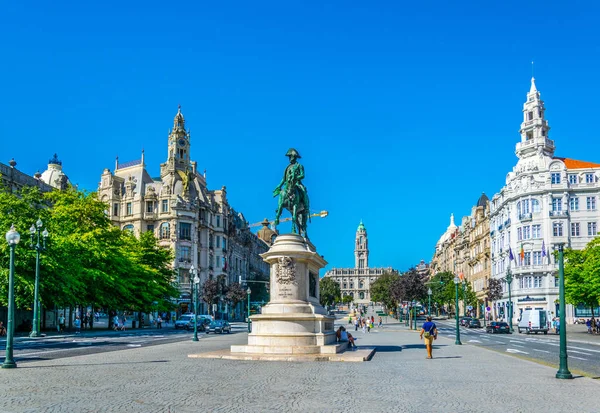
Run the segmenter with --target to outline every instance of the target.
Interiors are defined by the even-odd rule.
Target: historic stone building
[[[339,283],[341,291],[342,297],[348,295],[354,297],[354,303],[359,304],[368,304],[371,302],[370,291],[371,284],[380,276],[385,273],[398,273],[398,271],[390,267],[384,268],[373,268],[369,267],[369,258],[368,237],[366,228],[361,220],[356,232],[355,243],[355,268],[333,268],[325,273],[325,277],[330,277]]]
[[[200,280],[200,286],[208,279],[221,276],[229,283],[246,280],[253,276],[252,267],[256,268],[254,274],[265,271],[265,266],[258,265],[257,254],[266,251],[266,245],[247,230],[247,224],[241,215],[234,211],[228,203],[226,187],[213,191],[207,188],[206,173],[200,173],[197,164],[191,157],[191,136],[179,107],[167,139],[167,160],[160,165],[160,176],[154,178],[147,172],[143,150],[140,160],[121,163],[117,157],[113,173],[107,167],[102,174],[97,196],[108,205],[107,213],[114,224],[137,235],[150,230],[158,239],[161,246],[171,248],[176,255],[172,266],[177,272],[176,280],[180,289],[179,305],[182,312],[190,310],[193,277],[190,273],[192,266],[197,270]],[[204,303],[200,303],[200,312],[205,313],[211,310]],[[218,309],[224,312],[229,311],[223,306]]]
[[[46,192],[52,191],[54,187],[48,184],[49,181],[43,180],[43,174],[37,172],[32,176],[26,174],[16,168],[17,162],[12,158],[7,165],[0,162],[0,181],[3,187],[7,189],[10,193],[18,190],[25,186],[31,186],[40,188],[41,191]],[[65,181],[68,182],[68,177]]]
[[[487,303],[486,293],[487,289],[487,281],[490,276],[490,256],[489,201],[486,195],[482,194],[476,204],[472,207],[471,214],[462,218],[460,227],[455,225],[453,215],[451,215],[450,225],[438,241],[431,265],[431,276],[439,272],[453,272],[470,284],[478,299],[479,305],[474,309],[477,315],[481,315]],[[464,311],[461,306],[460,312]]]
[[[512,292],[515,322],[523,309],[542,309],[557,314],[558,284],[558,267],[552,253],[557,244],[564,243],[566,248],[581,249],[598,234],[599,211],[598,207],[600,164],[554,156],[556,143],[548,137],[550,128],[545,116],[545,107],[532,77],[530,90],[523,108],[523,120],[520,131],[521,139],[516,145],[517,163],[507,175],[505,185],[492,197],[490,214],[492,265],[492,277],[503,281],[504,287],[504,297],[493,304],[497,315],[507,317],[508,291],[505,278],[509,267],[513,275]],[[590,316],[589,309],[575,309],[567,305],[567,322],[571,322],[574,317]],[[514,259],[510,259],[511,252]]]

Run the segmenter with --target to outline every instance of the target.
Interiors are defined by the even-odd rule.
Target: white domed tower
[[[62,162],[58,159],[57,154],[54,154],[53,158],[49,160],[48,164],[48,168],[41,175],[41,180],[45,183],[57,189],[62,190],[66,189],[70,183],[67,175],[63,173],[62,166]]]
[[[357,229],[355,241],[355,268],[368,268],[368,258],[369,254],[368,245],[368,238],[366,228],[361,219],[361,221]]]

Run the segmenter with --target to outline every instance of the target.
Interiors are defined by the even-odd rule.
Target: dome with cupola
[[[63,190],[66,189],[70,182],[67,176],[62,169],[62,162],[58,158],[56,153],[48,162],[48,167],[41,175],[41,180],[45,183],[57,189]]]

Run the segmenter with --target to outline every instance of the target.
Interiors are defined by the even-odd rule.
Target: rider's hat
[[[297,150],[293,148],[290,148],[287,152],[285,156],[291,157],[289,156],[295,156],[297,158],[301,158],[301,157]]]

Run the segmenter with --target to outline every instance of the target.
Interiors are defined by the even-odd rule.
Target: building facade
[[[8,165],[0,163],[0,181],[3,187],[11,193],[17,191],[26,186],[38,187],[43,192],[53,191],[54,187],[50,185],[42,179],[42,174],[38,172],[31,176],[17,169],[17,163],[14,158],[9,161]]]
[[[533,78],[523,109],[523,120],[520,131],[521,139],[516,145],[517,163],[507,175],[505,185],[492,197],[490,213],[492,267],[492,277],[502,281],[504,292],[502,299],[492,303],[497,315],[506,319],[508,312],[508,288],[506,277],[509,268],[514,278],[511,285],[514,323],[524,309],[535,309],[548,310],[554,317],[558,309],[558,266],[552,252],[560,242],[573,249],[581,249],[596,236],[600,214],[598,208],[600,164],[554,156],[556,143],[548,137],[550,128],[545,116],[545,107]],[[572,322],[573,317],[584,316],[579,310],[567,305],[566,322]]]
[[[340,286],[342,297],[349,295],[353,297],[355,304],[369,304],[371,301],[370,286],[381,274],[390,273],[398,274],[398,271],[390,267],[384,268],[373,268],[369,267],[369,258],[368,237],[366,228],[361,220],[356,232],[354,256],[355,255],[355,268],[332,268],[325,273],[324,277],[330,277],[337,282]]]
[[[247,242],[243,228],[247,224],[241,215],[234,211],[228,203],[226,187],[216,190],[207,189],[206,172],[200,173],[196,163],[191,157],[191,134],[185,126],[185,120],[180,106],[167,139],[167,160],[160,165],[160,176],[154,178],[147,172],[143,150],[140,160],[122,163],[117,158],[113,172],[106,168],[102,174],[98,189],[98,198],[107,204],[107,212],[113,224],[136,235],[149,231],[157,237],[161,246],[173,249],[175,257],[173,267],[176,271],[176,281],[179,286],[181,296],[177,298],[181,313],[191,309],[192,288],[191,266],[197,271],[201,286],[206,280],[222,276],[227,284],[251,278],[250,263],[255,262],[257,254],[261,252],[258,242]],[[205,313],[211,310],[201,301],[200,312]],[[229,309],[219,308],[219,311],[230,312]]]

